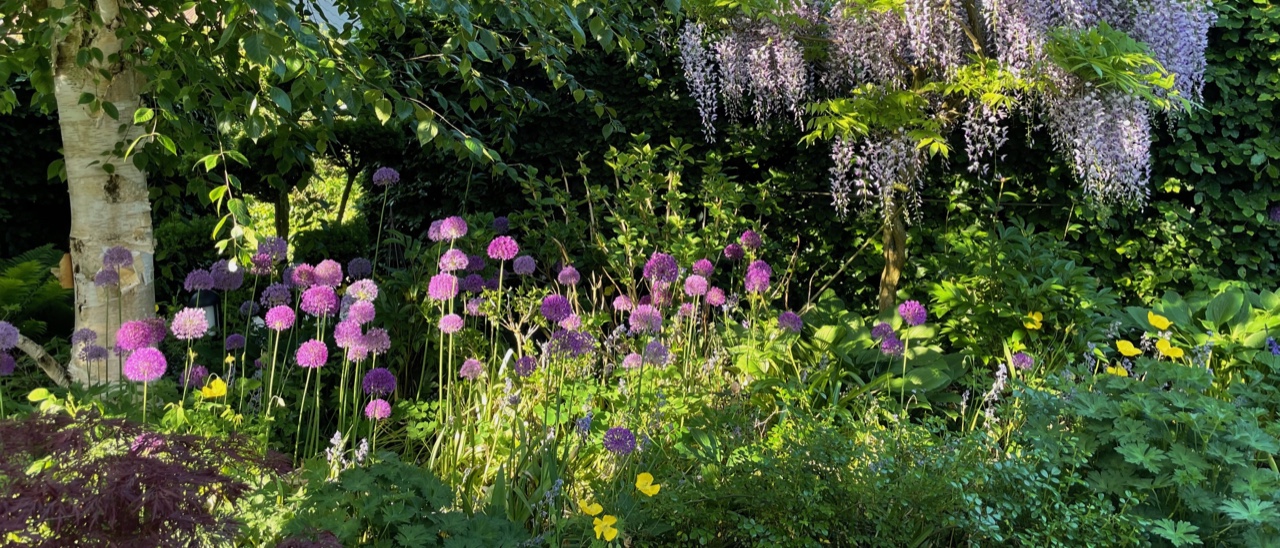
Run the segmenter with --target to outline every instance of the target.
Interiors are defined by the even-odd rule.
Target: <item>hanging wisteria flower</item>
[[[633,304],[630,298],[626,295],[620,295],[615,297],[612,303],[612,306],[615,311],[629,311],[633,309]]]
[[[162,352],[155,348],[145,347],[133,351],[127,359],[123,367],[123,373],[126,378],[134,382],[140,382],[147,383],[155,381],[162,377],[167,367],[167,362]]]
[[[739,244],[732,243],[725,246],[723,253],[724,257],[730,260],[734,260],[734,261],[743,259],[745,256],[744,250]]]
[[[5,351],[16,347],[20,339],[20,334],[18,328],[6,321],[0,321],[0,351]]]
[[[386,368],[379,367],[372,369],[365,374],[362,383],[363,390],[366,395],[385,396],[392,394],[395,390],[397,383],[394,374]]]
[[[16,371],[16,360],[11,354],[6,351],[0,352],[0,376],[10,376]]]
[[[119,285],[120,280],[118,272],[112,269],[102,269],[97,272],[93,279],[94,286],[99,288],[108,287],[114,287]]]
[[[247,300],[242,303],[239,308],[239,314],[244,317],[252,316],[260,311],[259,305],[255,302],[251,300]]]
[[[882,339],[894,335],[893,327],[888,322],[878,322],[871,330],[871,336],[876,339]]]
[[[114,246],[105,250],[102,257],[103,268],[119,270],[118,269],[131,266],[134,261],[132,253],[130,250],[121,246]]]
[[[433,242],[441,242],[444,238],[442,232],[443,220],[434,220],[429,226],[427,233],[428,239]]]
[[[524,276],[532,274],[536,269],[536,261],[532,257],[525,255],[516,258],[513,263],[513,271],[518,275]]]
[[[465,360],[459,371],[459,375],[463,378],[470,380],[475,380],[483,374],[484,370],[484,366],[480,361],[470,357],[469,359]]]
[[[803,327],[803,321],[801,317],[793,312],[789,311],[783,311],[778,318],[778,326],[783,329],[796,333],[802,332]]]
[[[361,300],[352,303],[347,309],[346,319],[353,321],[361,325],[368,323],[376,317],[376,307],[370,302]]]
[[[294,325],[296,318],[296,314],[290,307],[283,305],[279,305],[269,309],[265,316],[265,322],[268,328],[278,332],[289,329]]]
[[[550,322],[557,324],[572,314],[572,308],[568,299],[560,295],[552,295],[546,296],[543,300],[540,309],[541,314]]]
[[[155,345],[159,343],[154,325],[146,320],[126,321],[117,331],[115,340],[117,349],[128,352]],[[5,349],[1,340],[0,342],[0,351]]]
[[[397,170],[390,167],[381,167],[372,175],[372,183],[377,186],[384,187],[388,187],[397,184],[400,180],[400,175]]]
[[[643,269],[643,276],[655,284],[669,284],[675,282],[679,275],[679,267],[677,261],[670,255],[659,252],[654,252],[646,263]]]
[[[347,267],[347,274],[353,279],[358,280],[368,278],[372,276],[373,270],[371,261],[362,257],[356,257],[348,262]]]
[[[184,283],[184,289],[189,292],[193,292],[203,290],[209,290],[213,288],[214,284],[213,276],[209,271],[202,269],[197,269],[189,273],[186,277]]]
[[[363,346],[376,355],[380,355],[384,354],[390,349],[391,343],[389,334],[384,328],[372,328],[363,336]]]
[[[315,285],[303,292],[300,308],[305,312],[313,316],[320,317],[326,317],[332,315],[337,311],[339,302],[336,294],[333,288],[326,285]]]
[[[513,238],[506,236],[498,236],[491,241],[487,250],[488,256],[492,259],[502,261],[513,260],[519,252],[519,247]]]
[[[643,363],[658,366],[664,366],[668,364],[671,358],[669,348],[656,339],[649,342],[646,346],[643,353]]]
[[[170,328],[175,337],[180,340],[192,340],[201,338],[208,332],[209,326],[207,317],[202,309],[192,308],[185,308],[176,314],[170,326]]]
[[[259,300],[264,307],[270,307],[288,304],[292,297],[289,287],[282,283],[273,283],[264,289]]]
[[[1035,362],[1033,357],[1023,352],[1018,352],[1012,355],[1012,363],[1015,368],[1023,370],[1029,370],[1033,367]]]
[[[485,288],[486,282],[482,276],[478,274],[470,274],[461,281],[461,289],[468,293],[477,294],[482,292]]]
[[[187,372],[186,380],[184,378],[184,386],[191,387],[198,387],[203,386],[205,381],[209,375],[209,371],[205,366],[196,364],[192,366]]]
[[[296,352],[295,359],[298,365],[305,368],[319,368],[325,365],[328,359],[328,346],[322,341],[314,339],[302,343]]]
[[[441,222],[440,231],[441,237],[446,240],[456,240],[465,236],[468,232],[468,226],[466,222],[462,217],[456,216],[452,216],[445,219]]]
[[[580,280],[580,275],[574,266],[565,266],[559,273],[556,280],[561,284],[571,286],[578,284]]]
[[[558,325],[562,328],[571,331],[575,331],[581,328],[581,318],[575,314],[571,314],[559,322]]]
[[[727,301],[726,296],[723,290],[717,287],[711,287],[706,294],[706,300],[708,305],[717,307],[725,305]]]
[[[702,275],[694,274],[685,279],[684,290],[687,296],[696,297],[705,295],[709,289],[709,285],[707,281]]]
[[[524,356],[515,361],[514,369],[516,374],[521,377],[528,377],[535,371],[537,364],[537,360],[531,356]]]
[[[438,301],[447,301],[452,299],[457,296],[459,288],[458,280],[456,276],[446,273],[441,273],[432,277],[429,283],[428,290],[428,294],[431,299]]]
[[[314,267],[308,264],[301,264],[294,267],[290,274],[289,278],[294,286],[304,290],[309,288],[316,283],[316,276]]]
[[[769,288],[771,281],[772,269],[765,261],[757,260],[750,263],[745,277],[744,284],[746,291],[756,293],[764,292]]]
[[[909,326],[918,326],[924,324],[927,320],[927,312],[924,306],[917,301],[909,300],[899,305],[898,309],[898,313]]]
[[[350,284],[344,294],[359,301],[371,302],[377,299],[379,293],[379,289],[376,283],[371,279],[360,279]]]
[[[751,230],[747,230],[740,236],[739,240],[743,248],[747,250],[758,250],[762,245],[762,240],[758,233]]]
[[[606,449],[618,456],[626,456],[636,449],[636,439],[634,435],[628,428],[619,426],[611,428],[604,433],[603,444]]]
[[[228,335],[224,342],[224,350],[229,352],[235,350],[243,349],[246,345],[246,339],[242,334],[235,333]]]
[[[372,420],[384,420],[390,417],[392,409],[389,403],[382,399],[374,399],[367,404],[365,410],[366,417]]]
[[[440,330],[446,334],[453,334],[463,329],[464,325],[464,319],[456,314],[447,314],[441,318],[438,324]]]
[[[213,288],[220,291],[233,291],[238,289],[243,285],[244,279],[244,271],[225,259],[216,262],[210,267],[210,271],[213,281]]]
[[[694,274],[707,278],[711,276],[714,272],[714,265],[708,260],[704,258],[694,262],[691,269]]]
[[[880,346],[882,353],[889,355],[901,355],[905,348],[904,343],[895,335],[891,335],[883,339]]]
[[[465,313],[470,316],[484,316],[485,314],[482,308],[483,305],[489,301],[481,296],[468,300],[465,306]]]
[[[329,259],[325,259],[315,266],[314,270],[315,280],[316,284],[327,286],[335,288],[341,284],[343,280],[343,274],[341,265],[336,261]]]
[[[442,254],[438,262],[440,272],[453,272],[465,269],[469,262],[468,256],[464,251],[454,248],[446,251]]]
[[[623,359],[622,366],[623,368],[628,370],[640,368],[643,363],[643,358],[639,353],[631,352]]]
[[[633,334],[646,333],[656,334],[661,332],[662,328],[663,320],[661,312],[651,305],[639,305],[631,313],[629,317],[630,331]]]

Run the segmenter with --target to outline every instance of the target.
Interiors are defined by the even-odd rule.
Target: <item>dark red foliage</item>
[[[82,412],[74,418],[65,413],[38,413],[21,420],[0,421],[0,538],[15,532],[31,546],[176,546],[218,544],[233,538],[236,526],[231,516],[210,509],[211,499],[220,504],[240,498],[250,486],[223,473],[224,467],[247,469],[269,466],[244,436],[214,439],[191,435],[160,435],[123,419],[106,419],[93,412]]]

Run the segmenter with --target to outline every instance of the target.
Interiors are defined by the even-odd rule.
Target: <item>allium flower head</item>
[[[290,274],[290,279],[295,287],[305,290],[314,285],[317,281],[314,267],[307,264],[301,264],[294,267]]]
[[[789,311],[783,311],[778,318],[778,326],[781,328],[794,333],[799,333],[803,328],[803,321],[801,317],[793,312]]]
[[[251,257],[249,271],[253,276],[266,276],[272,273],[272,260],[270,256],[264,253],[256,253]]]
[[[882,339],[894,335],[893,327],[888,322],[878,322],[871,330],[871,336],[876,339]]]
[[[390,417],[392,409],[390,405],[386,400],[380,399],[374,399],[367,404],[365,408],[365,413],[366,417],[372,420],[384,420]]]
[[[918,326],[924,324],[927,320],[927,312],[924,306],[916,300],[908,300],[899,305],[898,313],[909,326]]]
[[[106,360],[109,356],[109,352],[106,347],[94,344],[83,347],[80,353],[80,359],[83,361],[99,361]]]
[[[131,251],[123,246],[114,246],[105,250],[102,257],[103,268],[117,270],[121,268],[132,266],[134,259]]]
[[[356,257],[348,262],[347,267],[347,273],[351,278],[357,280],[367,278],[373,275],[373,269],[371,261],[362,257]]]
[[[1275,205],[1270,208],[1268,215],[1270,221],[1273,222],[1280,223],[1280,205]]]
[[[646,346],[642,355],[644,363],[661,367],[667,365],[671,359],[669,348],[656,339],[649,342]]]
[[[343,280],[343,274],[341,265],[336,261],[329,259],[325,259],[315,266],[314,271],[316,284],[335,288],[341,284]]]
[[[632,352],[625,357],[622,363],[622,367],[625,369],[636,369],[641,367],[643,363],[643,358],[640,354]]]
[[[696,305],[691,302],[686,302],[681,304],[677,312],[678,317],[684,318],[688,318],[693,317],[696,311]]]
[[[465,269],[469,262],[468,256],[464,251],[454,248],[448,250],[442,254],[438,262],[440,272],[453,272]]]
[[[667,284],[658,284],[653,287],[650,295],[648,296],[650,304],[660,307],[668,305],[672,303],[672,294],[671,287]]]
[[[696,274],[688,276],[684,283],[684,290],[687,296],[696,297],[705,295],[709,288],[709,282],[701,275]]]
[[[572,266],[565,266],[559,273],[556,280],[561,284],[571,286],[578,284],[580,280],[580,273]]]
[[[734,261],[743,259],[745,257],[745,253],[742,247],[734,242],[725,246],[723,252],[724,258]]]
[[[557,324],[572,314],[572,308],[570,302],[564,296],[552,294],[543,299],[540,309],[541,313],[549,322]]]
[[[198,387],[203,386],[205,381],[209,375],[209,371],[205,366],[196,364],[192,366],[187,372],[186,379],[184,379],[184,386],[191,387]]]
[[[274,236],[268,236],[260,241],[257,248],[257,253],[266,255],[270,257],[272,262],[278,263],[287,259],[288,251],[288,243],[282,238]]]
[[[9,352],[5,351],[0,352],[0,376],[10,376],[16,371],[16,360]]]
[[[427,236],[430,241],[435,242],[439,242],[443,240],[442,230],[443,220],[435,220],[431,222],[427,231]]]
[[[519,251],[519,246],[513,238],[506,236],[498,236],[491,241],[487,249],[488,255],[492,260],[505,261],[514,259]]]
[[[300,308],[305,312],[316,317],[326,317],[334,314],[338,309],[339,300],[333,288],[326,285],[315,285],[303,292]]]
[[[739,240],[743,248],[750,250],[758,250],[762,245],[762,240],[759,234],[751,230],[747,230],[741,234]]]
[[[481,293],[485,290],[486,283],[485,279],[480,274],[468,274],[461,282],[461,289],[467,293],[476,294]]]
[[[97,341],[98,335],[92,328],[81,328],[72,333],[71,342],[73,346],[81,344],[89,344]]]
[[[441,318],[438,325],[442,333],[449,334],[454,334],[464,328],[464,319],[456,314],[447,314]]]
[[[349,350],[354,347],[363,345],[364,339],[364,335],[362,331],[361,325],[351,320],[345,320],[337,323],[334,329],[334,339],[337,346],[345,350]]]
[[[234,350],[243,349],[246,345],[246,339],[243,334],[235,333],[228,335],[224,342],[224,350],[229,352]]]
[[[285,305],[278,305],[268,310],[265,316],[265,322],[268,328],[278,332],[289,329],[294,325],[296,318],[295,312],[289,307]]]
[[[296,352],[295,359],[298,365],[305,368],[319,368],[325,365],[328,359],[328,346],[322,341],[314,339],[302,343]]]
[[[619,426],[608,429],[603,438],[603,444],[606,449],[618,456],[626,456],[636,449],[636,439],[634,435],[628,428]]]
[[[470,380],[476,380],[484,373],[484,366],[480,361],[470,357],[469,359],[465,360],[459,371],[459,375],[463,378]]]
[[[135,320],[125,322],[117,331],[115,340],[117,349],[127,352],[139,350],[141,348],[158,344],[154,326],[146,320]],[[0,340],[0,350],[4,350],[3,340]]]
[[[1023,352],[1018,352],[1012,355],[1012,363],[1015,368],[1023,370],[1030,370],[1034,365],[1035,361],[1033,357]]]
[[[184,283],[184,289],[189,292],[194,292],[202,290],[209,290],[213,288],[214,284],[213,276],[209,271],[202,269],[195,269],[186,276]]]
[[[440,228],[440,233],[443,239],[452,241],[464,237],[468,232],[468,226],[466,222],[462,217],[456,216],[445,218],[441,223]]]
[[[659,252],[654,252],[646,263],[643,269],[643,274],[645,278],[650,280],[653,284],[669,284],[675,282],[679,275],[679,266],[675,259],[670,255]]]
[[[723,290],[717,287],[711,287],[706,294],[706,300],[708,305],[718,307],[724,305],[727,301],[726,296]]]
[[[895,335],[891,335],[882,339],[880,347],[883,354],[897,356],[902,354],[905,348],[904,343]]]
[[[94,275],[93,282],[96,287],[113,287],[118,286],[120,281],[119,274],[115,269],[101,269]]]
[[[288,304],[292,296],[288,287],[282,283],[274,283],[265,288],[260,297],[260,301],[264,307],[270,307]]]
[[[521,377],[528,377],[533,373],[537,365],[537,360],[531,356],[524,356],[515,361],[514,369],[516,374]]]
[[[704,258],[694,262],[691,269],[694,274],[704,277],[710,277],[714,271],[714,265],[708,260]]]
[[[365,301],[357,301],[352,303],[347,309],[346,319],[353,321],[361,325],[367,324],[376,317],[376,311],[375,307],[371,302]]]
[[[428,292],[430,298],[437,301],[447,301],[456,297],[458,293],[459,285],[457,277],[451,274],[445,273],[441,273],[432,277],[429,283]]]
[[[633,304],[630,298],[626,295],[620,295],[615,297],[612,303],[612,306],[615,311],[629,311],[633,309]]]
[[[167,367],[167,362],[162,352],[155,348],[145,347],[133,351],[126,360],[122,370],[125,377],[134,382],[148,383],[157,380],[163,376]]]
[[[395,390],[397,383],[394,374],[386,368],[378,367],[370,370],[366,373],[362,381],[362,387],[365,395],[386,396],[392,394]]]
[[[201,338],[208,332],[209,326],[204,310],[195,308],[184,308],[176,314],[170,326],[170,328],[175,337],[180,340],[192,340]]]
[[[757,260],[751,263],[748,267],[744,282],[745,289],[749,292],[758,293],[768,290],[771,282],[772,269],[765,261]]]
[[[549,346],[551,353],[558,355],[566,355],[570,357],[579,357],[595,352],[596,340],[589,333],[559,329],[552,333]]]
[[[19,329],[7,321],[0,321],[0,351],[5,351],[16,347],[19,341]]]
[[[478,297],[468,300],[465,306],[465,313],[470,316],[484,316],[485,314],[482,308],[487,301],[487,300],[481,297]]]
[[[529,256],[525,255],[516,258],[513,263],[513,271],[518,275],[524,276],[532,274],[536,269],[536,260]]]
[[[388,187],[397,184],[400,180],[400,175],[397,170],[389,167],[381,167],[372,175],[372,183],[377,186],[384,187]]]
[[[224,259],[216,262],[210,267],[210,273],[213,279],[213,288],[220,291],[233,291],[238,289],[243,285],[244,279],[244,270],[239,268],[234,264]]]
[[[645,333],[656,334],[661,332],[663,320],[661,312],[651,305],[639,305],[631,313],[629,318],[630,328],[630,332],[633,334]]]
[[[573,331],[580,329],[582,323],[580,317],[576,314],[571,314],[557,323],[560,327],[566,330]]]
[[[491,227],[496,234],[503,235],[509,231],[510,227],[510,220],[505,216],[499,216],[494,218]]]
[[[239,308],[239,314],[244,317],[252,316],[260,311],[259,305],[255,302],[251,300],[247,300],[242,303]]]
[[[376,283],[371,279],[361,279],[352,283],[348,286],[345,294],[359,301],[371,302],[377,299],[379,293],[379,289]]]
[[[384,354],[390,349],[391,343],[389,334],[384,328],[372,328],[364,335],[363,342],[363,346],[376,355],[380,355]]]

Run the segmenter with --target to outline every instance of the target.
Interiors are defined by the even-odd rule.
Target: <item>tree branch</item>
[[[32,358],[57,385],[64,388],[70,386],[70,377],[67,368],[48,354],[42,346],[23,335],[19,334],[17,348]]]

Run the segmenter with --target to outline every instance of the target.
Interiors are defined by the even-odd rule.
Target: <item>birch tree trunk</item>
[[[150,206],[145,174],[119,155],[139,133],[131,122],[140,100],[141,77],[127,64],[116,58],[121,46],[114,30],[121,24],[118,0],[91,0],[87,7],[67,16],[67,33],[55,35],[53,49],[55,92],[63,144],[72,215],[70,249],[74,279],[77,328],[91,328],[99,334],[99,344],[113,349],[120,321],[154,316],[153,239]],[[114,246],[123,246],[132,252],[134,265],[120,269],[120,288],[96,288],[92,279],[102,265],[103,251]],[[75,357],[68,369],[76,382],[117,382],[119,378],[119,359],[113,356],[107,364],[96,363],[91,371]],[[91,51],[87,66],[77,65],[77,53],[83,49]],[[82,104],[82,98],[91,95],[101,102]],[[114,106],[118,120],[105,114]],[[61,5],[65,0],[55,0],[52,4]],[[101,56],[91,53],[100,49]]]

